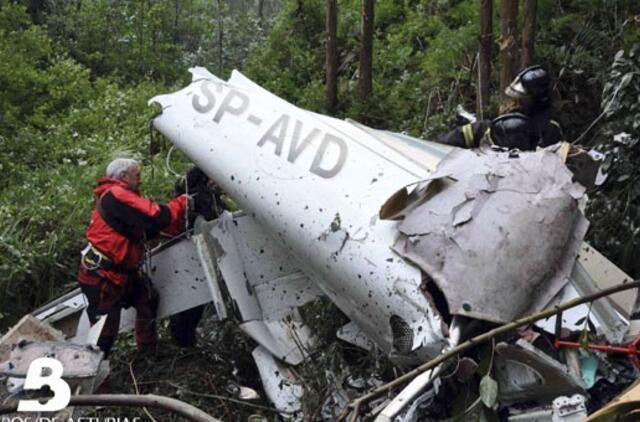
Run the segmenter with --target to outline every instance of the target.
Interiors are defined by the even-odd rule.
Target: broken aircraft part
[[[518,340],[515,345],[501,343],[496,346],[496,370],[501,403],[508,404],[519,402],[534,401],[540,403],[545,403],[557,396],[575,393],[584,393],[584,387],[582,379],[575,379],[567,367],[538,349],[523,340]]]
[[[455,318],[475,318],[495,322],[509,321],[568,295],[582,296],[598,288],[611,273],[591,264],[594,254],[583,254],[575,264],[587,223],[581,213],[584,189],[572,181],[572,176],[554,150],[522,153],[490,150],[465,151],[304,111],[267,92],[237,72],[224,82],[202,68],[195,68],[191,85],[180,91],[151,99],[164,108],[153,124],[225,190],[246,211],[224,214],[212,222],[197,221],[194,234],[160,247],[147,264],[161,293],[160,318],[213,300],[219,319],[234,318],[242,330],[260,344],[253,352],[267,396],[286,417],[301,417],[303,389],[290,367],[309,359],[316,340],[297,308],[324,295],[352,321],[338,332],[340,338],[370,350],[381,350],[400,364],[409,365],[435,357],[458,339]],[[571,370],[522,340],[517,345],[503,344],[496,349],[496,370],[503,403],[531,400],[547,403],[558,395],[584,391],[579,362]],[[87,342],[88,322],[81,312],[87,301],[77,292],[37,311],[35,316],[65,327],[66,336]],[[381,418],[411,420],[421,403],[434,399],[431,390],[423,391],[438,371],[409,386],[395,399],[376,405]],[[608,337],[617,338],[625,331],[630,300],[619,299],[593,307],[596,323]],[[569,327],[590,312],[582,308]],[[335,392],[334,403],[345,402],[339,391]],[[130,327],[131,316],[124,317],[122,329]],[[468,376],[473,379],[476,365],[474,361]],[[411,403],[404,415],[397,416],[403,407]]]
[[[578,209],[578,201],[585,189],[571,182],[571,174],[555,154],[545,151],[514,155],[485,149],[475,150],[457,150],[451,153],[438,165],[438,169],[426,179],[426,183],[443,180],[448,183],[430,185],[423,190],[424,201],[409,212],[399,226],[402,236],[394,247],[397,252],[423,269],[443,291],[451,313],[502,323],[542,309],[564,285],[571,271],[587,226],[586,221]]]
[[[385,352],[417,353],[416,359],[436,356],[446,343],[440,315],[420,290],[421,275],[419,270],[395,255],[389,248],[396,235],[396,223],[378,220],[371,224],[371,216],[377,214],[380,204],[399,187],[427,177],[430,169],[414,161],[355,124],[311,113],[293,106],[266,91],[235,71],[228,83],[200,68],[196,68],[192,85],[176,93],[155,97],[151,102],[159,103],[164,110],[154,121],[154,126],[188,156],[261,225],[264,231],[295,259],[296,265],[352,320]],[[336,215],[340,215],[340,229],[323,239],[322,234],[332,227]],[[404,350],[395,350],[394,345],[401,345]],[[402,140],[395,138],[395,144],[403,144]]]
[[[573,176],[553,148],[539,152],[463,151],[311,113],[288,104],[236,72],[225,82],[202,68],[194,68],[192,84],[176,93],[159,96],[149,101],[160,104],[163,110],[153,124],[237,201],[265,235],[264,245],[278,244],[296,268],[337,305],[377,347],[405,364],[435,357],[447,345],[449,332],[444,314],[462,315],[502,323],[542,308],[570,287],[578,295],[587,293],[574,266],[587,225],[582,212],[584,187],[572,182]],[[232,229],[229,222],[220,224],[216,237],[224,252],[218,263],[232,296],[239,298],[236,307],[242,321],[265,318],[258,309],[256,277],[239,270],[264,257],[242,256],[237,243],[225,241]],[[617,335],[626,327],[608,305],[595,314],[604,330]],[[449,309],[438,309],[429,291],[421,288],[425,272],[441,290]],[[396,218],[388,221],[377,217],[381,204],[393,197],[382,217]],[[567,375],[566,383],[581,391],[580,382]],[[524,352],[523,356],[553,366],[554,359],[534,358]],[[559,369],[542,366],[553,379]],[[342,335],[356,343],[358,335]],[[394,245],[401,258],[388,249]],[[532,386],[541,380],[533,376]]]
[[[265,391],[281,414],[287,419],[291,418],[295,419],[300,417],[302,408],[301,403],[303,392],[303,387],[289,368],[274,359],[274,358],[265,348],[258,346],[252,353],[258,367]]]
[[[54,342],[25,341],[17,344],[12,350],[9,359],[3,363],[0,363],[0,373],[14,377],[25,377],[32,361],[41,357],[52,357],[61,362],[64,369],[63,378],[87,378],[96,376],[102,359],[102,352],[98,349],[93,348],[89,346],[75,345],[64,341]]]

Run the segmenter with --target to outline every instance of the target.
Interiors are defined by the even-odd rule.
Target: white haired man
[[[145,240],[153,238],[161,232],[177,233],[183,230],[187,200],[186,195],[181,195],[164,204],[159,204],[141,196],[139,190],[141,182],[139,163],[133,159],[121,158],[113,161],[107,166],[106,177],[100,178],[94,191],[96,202],[86,234],[88,245],[83,251],[78,278],[78,282],[89,303],[87,310],[90,321],[93,325],[100,315],[108,315],[98,345],[106,355],[110,352],[118,332],[121,309],[133,306],[136,310],[135,336],[139,349],[155,349],[157,338],[155,322],[158,300],[158,296],[147,277],[138,269],[143,257]]]

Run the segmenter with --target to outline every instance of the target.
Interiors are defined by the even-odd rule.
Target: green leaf
[[[497,406],[498,392],[498,385],[496,381],[489,375],[485,375],[482,379],[479,386],[479,391],[480,397],[484,405],[489,408],[494,408]]]
[[[587,330],[583,330],[580,335],[579,339],[580,349],[586,352],[588,352],[589,349],[588,344],[588,336],[589,332]]]

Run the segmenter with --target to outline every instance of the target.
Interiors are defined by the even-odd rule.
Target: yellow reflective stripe
[[[555,120],[551,119],[550,121],[550,125],[551,124],[555,126],[559,129],[561,129],[561,127],[560,123]]]
[[[90,268],[97,267],[99,264],[99,262],[97,262],[91,259],[87,256],[84,256],[83,258],[83,262],[84,262],[86,267]]]
[[[559,151],[558,149],[558,154],[560,157],[562,162],[565,164],[570,151],[571,144],[570,144],[566,142],[562,142]]]
[[[462,127],[462,130],[465,141],[466,146],[469,148],[473,147],[473,133],[471,124],[467,124]]]
[[[100,258],[100,259],[99,263],[101,260],[110,261],[111,261],[111,259],[105,255],[95,248],[96,247],[91,246],[91,251],[95,254]]]

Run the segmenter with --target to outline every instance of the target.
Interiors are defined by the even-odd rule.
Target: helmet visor
[[[520,99],[525,98],[529,96],[520,80],[521,79],[517,79],[512,81],[510,85],[505,89],[505,93],[508,97],[516,99]]]

